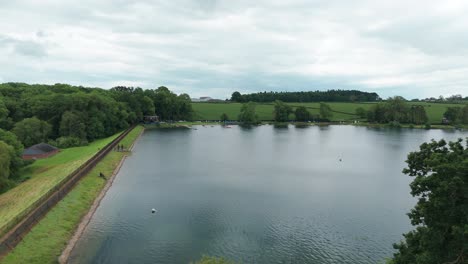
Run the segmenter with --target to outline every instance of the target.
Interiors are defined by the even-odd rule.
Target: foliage
[[[247,125],[257,124],[258,122],[258,117],[256,113],[256,104],[253,102],[249,102],[244,104],[243,104],[240,111],[239,118],[238,118],[241,123]]]
[[[235,262],[232,262],[220,257],[219,258],[217,257],[207,256],[203,256],[200,260],[192,264],[232,264]]]
[[[357,107],[355,111],[356,115],[363,119],[367,117],[367,111],[362,107]]]
[[[9,111],[4,102],[4,100],[2,96],[0,96],[0,120],[6,119],[8,116]]]
[[[74,137],[80,139],[86,139],[86,124],[84,119],[80,114],[80,113],[72,111],[67,111],[62,114],[62,115],[60,123],[59,132],[62,137]]]
[[[50,139],[49,144],[55,146],[59,148],[68,148],[73,147],[84,146],[88,145],[88,141],[85,140],[87,139],[83,139],[76,137],[70,136],[66,136],[64,137],[60,137],[55,140],[51,140]]]
[[[311,116],[310,112],[308,111],[306,107],[302,106],[298,106],[300,107],[297,107],[294,113],[297,121],[309,121]]]
[[[468,105],[463,106],[465,107],[448,107],[444,114],[444,117],[448,120],[450,124],[468,124]]]
[[[159,116],[161,120],[192,120],[192,110],[190,97],[186,94],[177,95],[170,91],[167,87],[162,86],[155,90],[145,90],[146,95],[153,100],[155,107],[155,113]]]
[[[409,111],[408,110],[408,106],[405,99],[402,97],[398,96],[394,96],[387,99],[385,103],[385,117],[389,122],[394,121],[396,121],[402,123],[406,122],[408,118],[407,117]]]
[[[218,121],[222,113],[226,113],[230,118],[230,120],[237,120],[242,104],[240,103],[222,103],[200,102],[193,102],[192,106],[194,110],[194,119],[199,120],[214,120]],[[327,103],[331,108],[334,114],[330,121],[351,121],[356,120],[356,108],[362,108],[366,110],[366,120],[367,118],[367,112],[377,105],[384,105],[384,103],[358,103],[333,102]],[[439,124],[443,118],[443,114],[447,107],[451,107],[455,105],[450,104],[419,102],[412,102],[411,105],[422,106],[425,110],[428,118],[428,122],[432,124]],[[273,104],[267,103],[257,103],[256,111],[260,120],[265,121],[272,121]],[[291,106],[294,110],[303,105],[309,112],[312,120],[314,116],[318,116],[320,107],[319,103],[285,103]],[[389,121],[383,121],[379,123],[388,123]],[[369,122],[378,122],[373,120]]]
[[[23,166],[24,162],[22,158],[23,146],[16,136],[16,135],[10,132],[0,129],[0,141],[2,141],[13,148],[13,155],[10,155],[10,159],[9,174],[10,178],[16,178],[21,167]]]
[[[13,147],[9,145],[2,141],[0,141],[0,192],[5,189],[11,184],[9,184],[10,170],[10,164],[15,155]]]
[[[381,98],[375,93],[371,93],[354,90],[330,90],[326,91],[319,91],[297,92],[262,92],[243,95],[236,91],[232,94],[231,99],[232,102],[246,102],[250,101],[257,102],[273,102],[277,100],[285,102],[353,102],[357,101],[364,102],[372,102],[377,101]]]
[[[410,106],[404,98],[399,96],[387,98],[386,102],[377,104],[371,107],[367,113],[367,118],[369,122],[385,123],[396,122],[401,123],[424,124],[428,122],[428,116],[426,112],[426,108],[420,104],[414,104]]]
[[[52,127],[50,124],[35,117],[27,118],[15,124],[13,131],[21,142],[27,147],[43,142],[46,142],[49,135],[51,133]]]
[[[241,94],[237,91],[236,91],[232,94],[231,99],[231,101],[236,102],[243,102],[244,99],[243,99]]]
[[[413,124],[424,124],[428,122],[428,118],[425,110],[423,106],[419,105],[413,105],[409,110],[409,122]]]
[[[225,113],[224,113],[220,116],[220,120],[224,122],[228,120],[229,120],[229,118],[227,114]]]
[[[277,100],[276,100],[274,104],[274,108],[273,115],[275,121],[278,122],[285,122],[289,121],[289,115],[293,112],[291,106],[288,105],[281,101]]]
[[[328,104],[322,103],[320,103],[320,118],[324,120],[329,120],[333,115],[331,108]]]
[[[416,264],[421,263],[429,264],[434,263],[465,263],[468,259],[468,212],[467,208],[468,202],[468,144],[463,145],[460,138],[458,141],[446,143],[444,140],[431,142],[422,144],[419,151],[410,153],[407,160],[408,168],[403,169],[404,173],[415,178],[410,185],[412,195],[419,198],[417,204],[408,215],[413,225],[417,226],[415,230],[404,234],[405,240],[393,246],[399,251],[394,255],[394,263],[399,264],[412,263]]]
[[[162,119],[176,120],[190,120],[192,115],[192,108],[189,96],[185,94],[177,95],[173,93],[166,87],[161,87],[156,90],[120,86],[107,90],[96,88],[88,88],[63,84],[47,85],[30,85],[22,83],[5,83],[0,85],[0,128],[13,131],[21,142],[27,147],[41,142],[52,142],[61,147],[66,147],[83,145],[101,138],[110,136],[126,128],[131,124],[142,120],[143,116],[158,114]],[[19,167],[9,168],[14,176]],[[12,163],[18,164],[16,157]],[[8,141],[4,140],[8,144],[12,145]],[[19,158],[22,153],[18,153]]]

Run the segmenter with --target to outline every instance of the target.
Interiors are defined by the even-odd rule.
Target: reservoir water
[[[413,178],[402,174],[407,154],[418,149],[421,143],[434,139],[453,140],[468,134],[454,131],[409,129],[379,129],[349,126],[307,127],[308,128],[262,126],[249,129],[240,127],[224,128],[220,126],[197,126],[197,130],[191,129],[174,129],[146,130],[136,144],[132,155],[128,157],[72,253],[69,263],[187,263],[198,260],[202,255],[221,256],[240,263],[378,263],[393,254],[392,244],[402,239],[402,234],[412,229],[406,213],[414,206],[416,199],[410,196],[409,184]],[[158,210],[153,215],[152,208]]]

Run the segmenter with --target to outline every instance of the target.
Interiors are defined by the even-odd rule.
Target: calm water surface
[[[408,152],[416,150],[420,144],[431,139],[467,137],[466,133],[449,131],[409,129],[395,130],[347,126],[311,127],[306,128],[261,126],[252,129],[197,126],[198,130],[147,130],[137,143],[132,154],[126,161],[72,254],[70,263],[187,263],[199,259],[203,254],[221,256],[243,263],[376,263],[393,254],[392,244],[402,238],[401,234],[411,229],[406,213],[415,205],[415,199],[409,195],[411,178],[402,174]],[[156,214],[151,213],[152,207],[158,210]]]

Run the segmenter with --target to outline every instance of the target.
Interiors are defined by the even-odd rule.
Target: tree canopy
[[[27,147],[42,142],[47,142],[58,147],[63,148],[86,144],[97,139],[112,135],[143,119],[143,115],[159,115],[162,120],[190,120],[193,113],[189,96],[185,94],[178,95],[172,92],[166,87],[144,90],[140,88],[118,86],[108,90],[63,84],[48,85],[16,83],[5,83],[0,85],[0,140],[14,149],[14,155],[9,160],[9,178],[15,178],[18,170],[24,163],[21,158],[23,150],[23,145]],[[4,156],[2,165],[7,163]]]
[[[449,123],[454,124],[468,124],[468,105],[463,106],[465,107],[448,107],[445,113],[444,112],[444,116],[448,121]]]
[[[256,104],[253,102],[249,102],[243,104],[240,111],[239,118],[238,118],[241,123],[247,125],[257,124],[258,122],[258,117],[256,113]]]
[[[289,121],[289,116],[293,111],[292,112],[292,107],[288,105],[281,101],[277,100],[276,100],[274,104],[274,108],[273,115],[275,121],[278,122],[285,122]]]
[[[408,167],[402,171],[415,179],[410,185],[412,195],[419,198],[418,202],[408,215],[412,223],[417,228],[404,235],[405,240],[393,246],[399,251],[394,255],[393,263],[400,264],[434,264],[443,263],[462,264],[468,261],[468,155],[467,141],[463,144],[462,138],[455,142],[433,141],[421,145],[419,151],[409,153],[407,161]]]
[[[381,100],[377,93],[372,93],[353,90],[336,90],[320,91],[316,91],[298,92],[263,92],[248,94],[242,94],[236,91],[231,95],[231,101],[236,102],[247,102],[251,101],[256,102],[273,102],[277,100],[285,102],[351,102],[360,101],[371,102]]]
[[[328,104],[322,103],[320,103],[320,118],[324,120],[329,120],[333,115],[332,109],[331,108]]]
[[[311,117],[311,115],[307,108],[303,106],[300,106],[296,108],[295,112],[295,116],[297,121],[309,121]]]
[[[15,155],[13,147],[7,144],[4,141],[0,141],[0,192],[6,189],[9,185],[8,178],[9,180],[10,174],[10,166],[11,162]]]
[[[424,124],[428,122],[428,118],[424,107],[420,105],[410,105],[404,98],[399,96],[397,96],[388,98],[385,102],[376,104],[371,107],[367,113],[367,117],[368,121],[372,122],[383,123],[387,123],[392,122],[401,123]]]
[[[15,124],[13,131],[21,142],[27,147],[43,142],[46,142],[50,133],[51,133],[52,127],[50,124],[35,117],[27,118]]]

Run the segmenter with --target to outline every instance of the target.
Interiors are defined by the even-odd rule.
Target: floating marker
[[[153,208],[152,211],[153,215],[156,211],[156,209]]]

